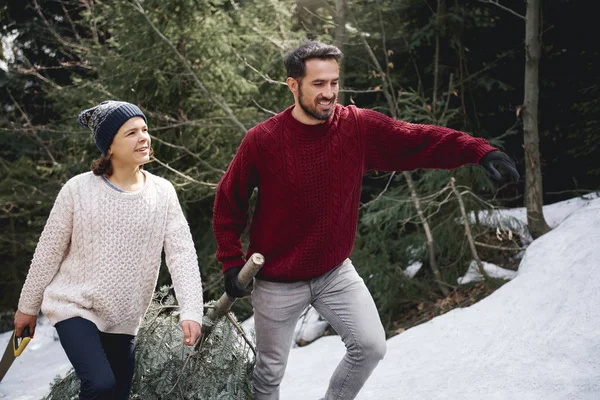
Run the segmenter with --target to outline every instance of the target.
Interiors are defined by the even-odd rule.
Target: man
[[[244,292],[237,279],[237,274],[245,262],[240,237],[247,225],[249,198],[256,186],[259,190],[249,234],[250,240],[247,256],[257,251],[265,255],[265,264],[255,282],[252,295],[258,355],[253,377],[255,399],[279,399],[279,386],[283,377],[297,320],[306,306],[311,305],[331,324],[346,345],[347,351],[331,378],[325,399],[354,399],[386,351],[385,334],[371,295],[349,259],[357,227],[362,178],[366,170],[403,171],[424,168],[452,169],[468,163],[479,163],[496,178],[501,178],[493,164],[502,164],[516,181],[519,177],[512,160],[480,138],[473,138],[465,133],[437,126],[412,124],[392,119],[375,111],[336,104],[339,87],[339,61],[343,55],[338,48],[317,42],[307,42],[288,54],[284,61],[288,73],[287,84],[294,96],[295,103],[281,113],[249,130],[217,188],[214,211],[213,226],[218,246],[217,258],[223,265],[225,288],[230,297],[242,297]]]

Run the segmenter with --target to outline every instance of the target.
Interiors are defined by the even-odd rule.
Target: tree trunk
[[[407,181],[413,202],[425,231],[427,238],[427,243],[429,254],[429,259],[430,267],[436,279],[439,288],[443,295],[447,296],[449,292],[443,281],[436,261],[435,252],[434,239],[430,227],[429,222],[422,210],[416,187],[409,172],[404,171],[403,175]],[[397,118],[396,105],[392,96],[393,90],[392,82],[385,73],[373,51],[363,35],[361,40],[375,67],[381,76],[384,96],[387,100],[392,118]]]
[[[442,33],[442,27],[445,10],[444,0],[437,0],[437,9],[435,17],[435,30],[436,34],[435,41],[434,68],[433,76],[434,80],[433,86],[432,105],[432,110],[435,115],[438,93],[439,80],[440,54],[440,41]]]
[[[344,48],[344,43],[346,34],[345,29],[346,18],[345,15],[345,0],[336,0],[335,3],[335,23],[336,27],[335,30],[334,45],[340,49],[343,54]],[[340,65],[340,76],[339,85],[340,89],[344,89],[344,61],[342,58]],[[338,102],[343,105],[347,104],[346,103],[346,93],[340,91],[338,97]]]
[[[455,184],[455,178],[451,176],[450,181],[450,185],[453,192],[457,198],[463,221],[465,228],[465,235],[467,238],[471,251],[473,258],[477,265],[480,273],[486,281],[490,277],[485,270],[482,261],[478,255],[472,233],[471,232],[469,220],[464,203],[462,197]],[[473,214],[477,215],[477,211]]]
[[[523,115],[526,182],[525,191],[525,204],[527,211],[528,229],[534,239],[548,232],[550,229],[545,220],[543,213],[543,196],[539,144],[538,121],[539,73],[539,62],[541,51],[540,17],[541,13],[540,0],[527,0],[525,49],[526,55]]]
[[[227,293],[224,293],[216,302],[213,308],[209,309],[203,319],[203,323],[201,329],[201,334],[194,347],[198,349],[212,330],[217,321],[229,311],[236,299],[228,296]],[[244,266],[238,275],[238,280],[245,288],[251,283],[254,277],[262,267],[265,261],[263,255],[259,253],[254,253],[246,262]]]
[[[438,267],[435,255],[435,248],[434,239],[430,227],[429,222],[422,210],[421,204],[416,190],[416,186],[409,172],[402,172],[406,180],[410,190],[412,199],[425,232],[426,236],[430,267],[434,275],[438,287],[444,296],[449,296],[449,291],[446,287]]]

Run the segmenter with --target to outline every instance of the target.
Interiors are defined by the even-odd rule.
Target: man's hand
[[[234,267],[225,271],[223,276],[224,282],[225,290],[228,296],[232,298],[239,298],[243,297],[247,295],[251,292],[251,285],[250,285],[250,290],[248,290],[240,283],[238,279],[238,275],[242,268],[243,267]]]
[[[184,344],[188,346],[193,346],[198,339],[201,333],[201,326],[198,322],[190,320],[181,320],[181,325],[184,335]]]
[[[17,337],[21,337],[24,328],[29,326],[30,336],[33,339],[37,320],[37,315],[34,316],[25,314],[17,310],[14,318],[15,336]]]
[[[479,164],[484,168],[493,179],[497,180],[501,180],[501,175],[495,167],[499,165],[505,168],[509,172],[512,183],[518,183],[520,176],[516,168],[515,162],[506,154],[500,151],[492,151],[488,153],[481,159]]]

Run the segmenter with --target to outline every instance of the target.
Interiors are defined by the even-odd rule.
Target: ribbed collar
[[[331,117],[327,120],[320,124],[312,125],[305,124],[297,120],[292,114],[292,111],[296,105],[292,105],[282,112],[283,118],[286,128],[303,135],[316,138],[321,137],[327,133],[331,127],[334,121],[338,116],[342,106],[336,103],[335,109]]]
[[[146,175],[146,180],[143,187],[138,190],[132,192],[124,191],[120,192],[114,189],[107,185],[102,176],[98,176],[94,175],[94,177],[100,186],[102,191],[113,197],[116,197],[120,199],[125,199],[129,200],[136,199],[144,195],[148,189],[150,185],[154,185],[153,179],[153,175],[147,171],[141,171]]]

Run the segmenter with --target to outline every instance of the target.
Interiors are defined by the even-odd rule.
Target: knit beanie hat
[[[96,106],[85,110],[80,113],[78,119],[80,125],[91,130],[97,147],[104,154],[106,155],[114,137],[122,125],[131,118],[138,116],[143,118],[147,124],[147,119],[141,110],[136,105],[126,102],[109,100],[103,102]]]

